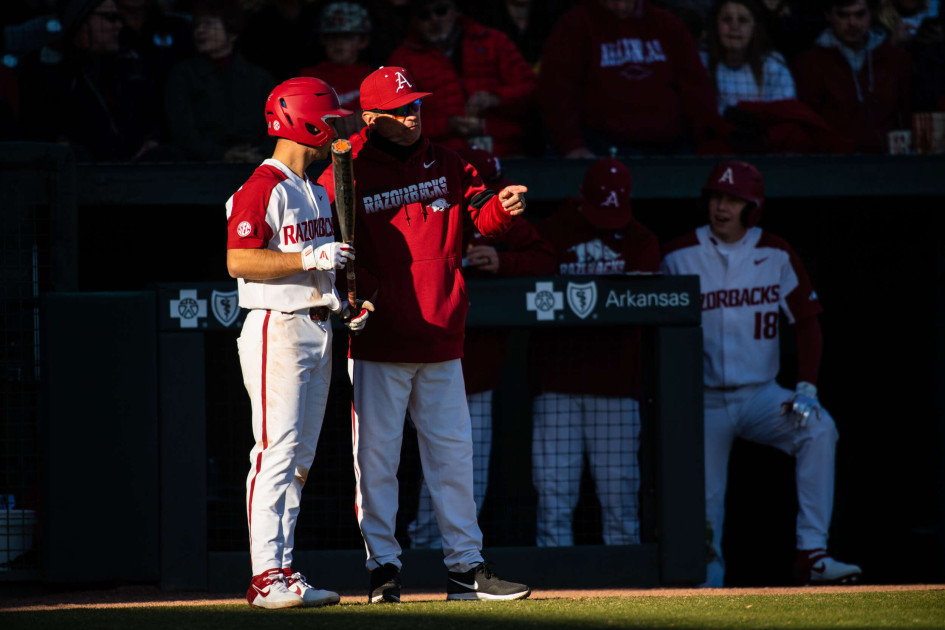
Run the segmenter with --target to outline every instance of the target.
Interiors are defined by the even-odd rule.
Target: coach
[[[366,128],[352,138],[356,192],[356,241],[359,253],[358,289],[379,307],[373,328],[351,338],[349,367],[354,391],[354,454],[357,516],[366,547],[370,602],[400,602],[400,547],[394,535],[399,493],[397,477],[405,415],[408,410],[417,429],[422,466],[442,535],[448,599],[520,599],[531,594],[527,586],[499,580],[482,559],[482,542],[473,495],[472,440],[461,365],[468,299],[461,271],[461,243],[465,213],[484,236],[496,236],[507,230],[513,216],[524,212],[526,187],[511,185],[496,193],[486,188],[474,168],[453,152],[421,136],[421,104],[427,93],[415,91],[415,80],[404,67],[392,66],[378,69],[361,83],[360,98]],[[329,167],[318,180],[329,192],[334,190],[333,169]]]

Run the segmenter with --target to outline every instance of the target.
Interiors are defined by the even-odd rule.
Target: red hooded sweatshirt
[[[648,6],[647,0],[638,0],[636,11],[630,18],[621,19],[594,3],[576,6],[561,18],[546,41],[543,53],[539,81],[539,104],[551,143],[563,154],[584,146],[582,130],[586,129],[616,144],[656,146],[673,143],[688,137],[699,140],[723,129],[709,77],[699,58],[696,46],[686,26],[668,11]]]
[[[501,207],[498,196],[487,190],[474,168],[453,152],[422,137],[405,163],[371,144],[368,128],[351,138],[354,154],[356,267],[359,298],[372,300],[377,307],[364,331],[351,337],[349,357],[369,361],[429,363],[462,358],[468,300],[461,265],[464,214],[468,214],[476,228],[485,236],[495,237],[507,230],[513,217]],[[317,180],[328,192],[330,200],[334,202],[334,171],[330,165]]]
[[[856,152],[877,153],[886,151],[888,131],[898,129],[911,129],[912,64],[908,53],[891,42],[891,38],[878,31],[871,31],[859,70],[855,70],[846,57],[842,46],[827,28],[812,47],[795,58],[792,67],[799,99],[820,115],[833,129],[847,138]]]

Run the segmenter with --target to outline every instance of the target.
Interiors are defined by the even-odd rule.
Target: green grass
[[[345,604],[323,609],[272,611],[253,610],[244,605],[156,607],[19,612],[0,612],[0,626],[3,630],[86,629],[163,630],[220,628],[226,630],[429,630],[445,630],[465,628],[514,630],[536,628],[568,628],[592,630],[616,628],[814,628],[945,628],[945,591],[905,591],[872,593],[703,596],[558,599],[509,602],[421,602],[390,605]]]

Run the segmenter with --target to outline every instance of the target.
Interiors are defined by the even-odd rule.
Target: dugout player
[[[532,463],[533,482],[538,495],[536,545],[541,546],[569,546],[574,544],[573,519],[579,497],[585,454],[601,507],[602,539],[606,545],[623,545],[640,543],[638,496],[640,484],[638,457],[640,430],[640,330],[632,327],[598,327],[581,329],[536,331],[530,352],[531,375],[534,380]],[[659,243],[654,233],[633,218],[631,205],[632,175],[628,168],[612,157],[594,161],[585,174],[579,198],[568,198],[554,214],[535,227],[555,248],[559,275],[574,276],[575,302],[592,299],[584,291],[580,276],[613,275],[634,272],[655,272],[659,264]],[[591,348],[609,348],[605,361]]]
[[[313,161],[327,159],[334,134],[332,120],[352,113],[340,108],[335,90],[318,78],[293,78],[273,88],[264,108],[269,134],[278,138],[272,158],[264,161],[227,203],[227,265],[230,275],[238,279],[239,305],[249,310],[238,343],[244,383],[251,399],[253,431],[256,443],[250,454],[251,467],[247,480],[247,510],[253,578],[246,595],[251,607],[276,608],[338,604],[338,593],[314,588],[292,566],[294,531],[299,511],[301,491],[314,458],[330,384],[332,335],[329,312],[338,313],[352,331],[364,328],[369,313],[362,309],[354,313],[347,302],[340,302],[334,286],[335,272],[356,257],[351,247],[335,241],[330,203],[326,191],[307,178],[305,171]]]
[[[397,471],[407,410],[416,426],[423,473],[431,495],[442,539],[447,575],[447,599],[521,599],[531,594],[527,586],[500,580],[482,558],[482,538],[473,497],[472,442],[461,364],[468,301],[461,271],[463,218],[466,213],[481,233],[493,237],[507,230],[514,216],[524,212],[526,187],[513,185],[497,193],[487,189],[473,168],[455,153],[431,142],[421,134],[421,104],[427,93],[418,91],[413,76],[402,66],[379,67],[361,83],[360,98],[366,128],[351,138],[357,189],[356,226],[358,288],[380,307],[371,327],[349,341],[354,402],[354,449],[357,517],[365,543],[370,581],[369,602],[400,602],[401,548],[395,537],[398,491]],[[318,179],[331,195],[334,189],[331,166]]]
[[[701,284],[704,367],[706,518],[712,539],[705,586],[723,587],[724,565],[721,547],[728,460],[735,437],[775,447],[796,458],[796,482],[799,507],[796,525],[796,577],[800,583],[841,583],[857,581],[862,573],[860,567],[836,561],[826,550],[833,503],[835,446],[838,435],[834,420],[818,403],[816,383],[822,354],[822,336],[817,316],[822,309],[801,261],[784,240],[757,227],[764,200],[763,176],[753,165],[738,161],[722,161],[713,168],[702,190],[710,222],[666,245],[661,267],[666,273],[699,275]],[[797,338],[798,371],[795,391],[781,387],[775,380],[779,370],[779,311],[783,311]]]

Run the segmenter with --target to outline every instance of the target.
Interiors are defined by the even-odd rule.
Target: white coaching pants
[[[253,575],[257,575],[269,569],[291,567],[294,542],[294,532],[299,510],[301,493],[314,458],[331,381],[331,351],[332,339],[330,323],[312,320],[306,311],[300,315],[253,309],[247,316],[237,343],[244,381],[252,405],[252,421],[255,444],[250,453],[251,468],[247,480],[247,510]]]
[[[477,513],[481,512],[487,490],[492,440],[492,408],[493,390],[466,395],[470,417],[473,446],[473,473],[474,497]],[[441,548],[441,538],[436,522],[429,490],[426,481],[422,478],[418,499],[417,518],[408,525],[408,534],[412,548]]]
[[[638,457],[640,426],[639,406],[636,399],[555,393],[545,393],[536,397],[533,403],[533,482],[538,494],[538,514],[536,545],[541,546],[569,546],[574,544],[572,524],[575,507],[578,503],[581,476],[586,451],[602,514],[602,532],[604,543],[610,545],[639,544],[639,497],[640,479]]]
[[[738,437],[753,442],[772,446],[796,458],[795,475],[799,507],[796,524],[796,545],[798,549],[826,548],[833,505],[835,450],[838,434],[833,418],[821,408],[820,420],[813,416],[805,429],[797,430],[788,415],[780,416],[781,404],[792,400],[795,392],[781,387],[774,380],[761,385],[746,386],[730,391],[705,389],[705,421],[704,426],[707,524],[711,529],[712,547],[705,586],[722,587],[724,579],[724,561],[721,553],[729,456],[734,439]]]
[[[481,561],[482,535],[478,525],[473,493],[472,446],[470,423],[460,359],[437,363],[393,363],[356,360],[349,362],[354,393],[354,426],[353,447],[357,488],[356,499],[357,517],[365,543],[368,571],[388,563],[401,567],[401,548],[395,537],[399,487],[396,475],[400,458],[405,416],[408,410],[416,427],[423,475],[428,486],[442,538],[445,565],[450,571],[464,572]]]

